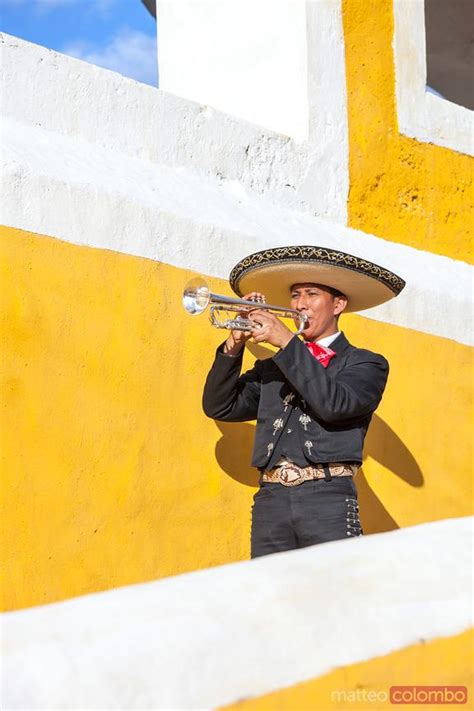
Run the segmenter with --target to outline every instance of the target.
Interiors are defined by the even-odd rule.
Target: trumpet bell
[[[183,294],[183,306],[190,315],[198,315],[204,312],[209,304],[211,297],[211,293],[206,283],[199,278],[192,278],[186,285]]]

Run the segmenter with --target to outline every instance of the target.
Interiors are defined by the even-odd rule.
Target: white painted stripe
[[[288,244],[317,244],[343,250],[371,260],[394,271],[408,282],[400,296],[385,305],[363,313],[370,318],[471,344],[472,332],[467,314],[471,312],[472,267],[468,264],[381,239],[365,233],[277,206],[248,190],[236,181],[219,181],[194,175],[183,169],[160,166],[38,129],[20,127],[5,120],[2,128],[6,145],[3,151],[3,185],[2,224],[52,236],[78,244],[108,249],[157,260],[201,273],[227,279],[232,267],[245,255],[263,248]]]
[[[337,221],[342,224],[347,225],[347,205],[349,190],[349,149],[344,36],[342,14],[342,2],[338,0],[320,0],[306,3],[308,54],[307,64],[308,74],[309,130],[307,155],[302,155],[301,165],[304,181],[298,189],[309,201],[311,195],[318,195],[318,209],[314,214]]]
[[[459,634],[472,626],[470,559],[473,519],[468,517],[423,524],[394,531],[334,542],[124,588],[3,615],[3,705],[9,709],[193,709],[214,708],[247,697],[258,696],[321,676],[337,667],[351,665],[430,640]]]
[[[25,126],[38,127],[125,154],[173,167],[182,167],[201,175],[237,181],[254,192],[293,209],[334,219],[345,224],[347,220],[348,163],[344,57],[340,3],[332,0],[323,0],[317,4],[322,21],[312,23],[308,44],[310,55],[309,75],[310,97],[309,103],[310,121],[308,142],[297,143],[288,137],[197,103],[139,83],[112,72],[0,33],[2,77],[2,116]],[[325,73],[319,77],[315,74],[323,69]]]
[[[474,156],[474,112],[440,97],[426,92],[426,40],[425,31],[424,0],[394,0],[394,38],[393,42],[396,74],[396,88],[398,119],[400,132],[417,140],[447,147]]]

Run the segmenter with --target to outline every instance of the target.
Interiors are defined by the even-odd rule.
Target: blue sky
[[[0,0],[0,30],[7,33],[61,52],[119,72],[124,75],[154,86],[158,84],[157,70],[156,23],[140,0]]]

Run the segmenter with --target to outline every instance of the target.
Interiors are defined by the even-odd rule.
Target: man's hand
[[[253,336],[252,332],[241,331],[237,330],[232,330],[224,346],[224,353],[228,355],[238,355],[245,346],[245,343]],[[263,294],[256,292],[252,292],[243,296],[243,300],[255,300],[256,302],[264,300]],[[243,310],[239,313],[239,317],[248,318],[251,312],[253,315],[253,310]]]
[[[252,331],[252,335],[254,342],[259,343],[265,342],[273,345],[281,349],[285,347],[294,336],[295,334],[273,314],[265,310],[256,309],[251,315],[252,319],[262,324],[261,328],[256,328]]]

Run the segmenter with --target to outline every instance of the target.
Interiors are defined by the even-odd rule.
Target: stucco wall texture
[[[2,426],[4,461],[2,532],[5,545],[2,609],[11,610],[247,558],[249,553],[250,505],[258,478],[248,465],[254,424],[224,425],[208,421],[200,411],[202,383],[221,335],[199,320],[193,321],[180,310],[181,291],[191,272],[158,261],[105,248],[91,248],[59,240],[54,229],[42,229],[40,234],[20,229],[42,209],[33,199],[21,207],[26,220],[10,221],[2,230],[3,381]],[[357,478],[364,530],[369,534],[436,519],[468,515],[472,511],[470,431],[470,348],[452,340],[352,314],[344,319],[343,330],[354,343],[385,354],[392,366],[389,385],[368,436],[364,465]],[[342,7],[345,46],[349,143],[348,224],[387,241],[400,243],[470,263],[469,216],[472,157],[402,136],[397,131],[392,48],[393,16],[391,2],[344,0]],[[87,205],[69,217],[80,225],[86,218]],[[210,286],[220,294],[227,289],[225,282],[214,278]],[[279,197],[270,191],[269,212]],[[192,250],[209,250],[205,240]],[[91,111],[107,111],[105,106],[91,107]],[[183,234],[182,253],[189,249]],[[222,247],[211,245],[218,258]],[[124,79],[123,92],[132,85]]]
[[[309,60],[321,34],[318,18],[328,22],[326,36],[338,62],[309,61],[309,139],[302,143],[203,106],[10,38],[4,43],[4,136],[12,138],[3,165],[6,203],[0,236],[1,321],[2,557],[1,604],[10,625],[9,663],[47,695],[50,679],[61,669],[75,672],[67,653],[55,657],[65,630],[52,639],[49,618],[60,628],[62,618],[44,604],[105,590],[109,601],[91,595],[72,602],[71,625],[89,648],[100,625],[87,626],[93,607],[100,621],[123,611],[110,602],[123,597],[143,621],[142,638],[134,627],[119,626],[151,665],[147,642],[166,646],[168,638],[150,636],[157,617],[134,605],[146,586],[111,591],[128,584],[156,581],[156,594],[174,609],[181,628],[162,622],[173,643],[185,642],[190,629],[177,589],[198,607],[226,581],[245,622],[253,588],[265,610],[265,584],[281,579],[272,612],[288,603],[303,641],[315,649],[288,591],[287,569],[304,578],[316,630],[336,597],[318,583],[354,575],[344,612],[364,628],[350,654],[329,634],[337,654],[302,677],[276,642],[271,651],[282,652],[285,674],[260,682],[261,655],[248,674],[246,698],[230,693],[224,673],[219,688],[197,681],[205,698],[211,690],[223,709],[367,709],[367,701],[333,697],[334,690],[379,692],[376,708],[392,707],[383,695],[391,684],[470,684],[468,661],[472,640],[467,611],[460,617],[453,576],[424,590],[424,581],[445,574],[435,555],[443,547],[446,562],[463,578],[449,550],[448,536],[455,533],[465,556],[472,502],[472,331],[455,286],[467,283],[472,261],[472,156],[400,133],[397,120],[396,63],[393,52],[394,14],[391,0],[321,0],[306,6]],[[180,308],[183,284],[203,270],[213,292],[228,293],[225,270],[237,246],[244,254],[286,239],[294,243],[305,230],[350,253],[373,247],[386,267],[406,253],[414,302],[399,300],[406,309],[343,317],[342,327],[351,342],[384,354],[392,366],[387,389],[369,430],[362,467],[356,477],[364,536],[354,542],[352,553],[343,541],[278,557],[210,571],[201,569],[249,559],[250,507],[258,475],[249,465],[255,423],[223,424],[207,420],[201,412],[201,388],[216,347],[225,337],[201,319],[192,319]],[[128,671],[119,677],[132,698],[141,698],[144,673],[121,655],[125,650],[109,632],[98,635],[96,650],[119,648],[104,656],[114,673],[123,661]],[[78,655],[106,695],[116,693],[91,655]],[[353,574],[366,564],[368,549],[379,552],[380,581]],[[419,570],[414,536],[434,553],[412,588]],[[260,616],[256,625],[262,646],[275,629],[273,616]],[[205,647],[209,629],[225,644],[213,616],[192,639]],[[315,566],[321,605],[313,605],[312,579],[295,554]],[[405,563],[415,567],[405,584],[413,598],[404,608],[407,619],[400,625]],[[18,671],[7,681],[20,709],[25,696]],[[245,367],[272,351],[253,346],[245,356]],[[390,549],[398,563],[398,592],[392,593]],[[333,86],[328,107],[321,108],[321,86]],[[179,662],[167,681],[182,686]],[[382,605],[367,605],[369,595],[383,595]],[[370,536],[427,523],[418,530]],[[54,671],[38,675],[38,660]],[[146,679],[155,694],[154,668]],[[188,579],[161,579],[190,571]],[[39,635],[30,641],[30,618]],[[437,613],[422,603],[435,599]],[[233,615],[223,599],[223,616]],[[246,661],[245,644],[237,662]],[[334,144],[343,156],[335,161]]]
[[[470,544],[473,518],[469,517],[428,523],[291,551],[88,595],[2,615],[3,708],[23,710],[144,709],[170,711],[231,707],[324,711],[328,709],[389,708],[390,687],[407,684],[469,684],[473,610],[470,587]]]
[[[254,424],[213,423],[201,413],[201,389],[215,349],[224,337],[202,318],[191,319],[180,306],[183,284],[194,274],[151,260],[71,244],[9,228],[2,234],[3,334],[3,438],[4,464],[2,521],[7,584],[3,589],[3,606],[8,609],[49,602],[83,593],[248,558],[251,497],[257,484],[257,472],[249,467]],[[387,355],[392,373],[383,402],[376,414],[366,444],[364,465],[357,477],[364,531],[370,533],[471,512],[467,409],[470,347],[351,314],[344,318],[344,330],[350,340]],[[210,286],[218,293],[225,291],[225,283],[215,279]],[[458,435],[466,444],[458,447]]]
[[[433,685],[434,670],[442,669],[443,685],[468,688],[459,698],[470,698],[471,674],[467,660],[473,641],[472,629],[457,635],[411,645],[391,654],[378,656],[364,662],[340,667],[315,679],[282,689],[259,697],[246,699],[221,707],[222,711],[295,711],[313,711],[317,709],[345,711],[356,709],[363,711],[374,707],[379,711],[393,708],[394,704],[391,698],[390,687],[401,685],[413,688],[404,691],[406,700],[411,698],[413,702],[403,702],[403,708],[408,710],[420,708],[415,696],[418,690],[420,701],[427,698],[425,688]]]
[[[435,145],[420,142],[399,134],[396,115],[395,72],[392,48],[394,23],[392,2],[384,0],[342,0],[345,46],[349,128],[349,155],[350,187],[348,207],[348,224],[387,239],[413,245],[420,249],[442,254],[472,263],[472,157]]]

